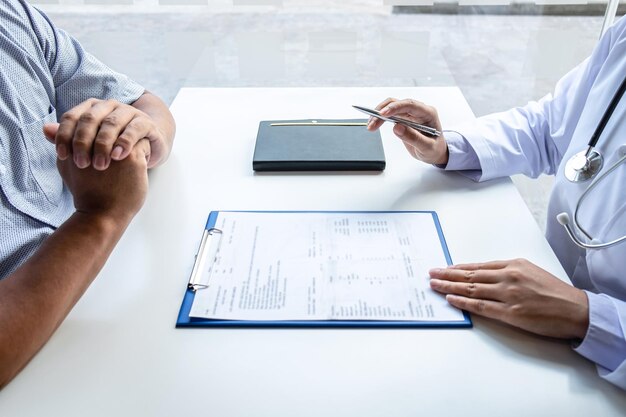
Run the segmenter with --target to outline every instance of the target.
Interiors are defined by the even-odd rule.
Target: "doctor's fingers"
[[[392,97],[388,97],[388,98],[384,100],[375,107],[375,109],[379,111],[385,107],[390,103],[398,101],[398,99]]]
[[[419,123],[434,124],[432,127],[439,128],[439,120],[437,110],[433,107],[412,99],[405,99],[391,102],[379,111],[385,116],[400,116],[414,121]]]
[[[470,313],[480,315],[485,317],[502,321],[506,310],[505,306],[502,302],[487,300],[470,298],[452,294],[446,295],[446,301],[453,306]]]
[[[505,275],[499,270],[465,270],[450,268],[437,268],[429,270],[429,274],[432,279],[442,280],[454,282],[473,283],[480,283],[492,284],[502,282]]]
[[[482,270],[486,269],[489,270],[498,269],[502,269],[508,266],[512,261],[506,260],[498,260],[494,261],[480,263],[476,263],[458,264],[447,267],[450,269],[473,270]]]
[[[431,288],[436,291],[443,294],[452,294],[470,298],[497,301],[504,301],[502,297],[503,289],[500,284],[490,284],[470,282],[458,282],[435,279],[431,279],[430,284]]]
[[[370,117],[370,119],[368,123],[367,129],[371,131],[374,131],[380,127],[384,122],[384,121],[375,117]],[[392,102],[397,101],[397,99],[395,98],[390,97],[384,100],[375,107],[376,110],[379,110],[383,108]]]
[[[393,129],[394,134],[400,138],[411,155],[417,159],[430,164],[443,164],[447,163],[448,155],[447,145],[445,140],[435,139],[426,136],[413,129],[400,124],[396,124]]]

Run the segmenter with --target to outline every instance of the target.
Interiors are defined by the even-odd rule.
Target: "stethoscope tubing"
[[[605,127],[613,113],[617,105],[621,99],[623,95],[626,90],[626,76],[618,88],[616,93],[613,97],[595,131],[591,137],[588,144],[588,153],[595,147]]]
[[[626,91],[626,76],[611,100],[596,129],[589,141],[588,146],[584,154],[585,162],[584,166],[577,167],[576,160],[577,154],[572,157],[566,165],[564,174],[566,178],[572,182],[577,183],[583,182],[591,179],[601,171],[602,167],[602,155],[594,149],[617,105]],[[626,235],[612,241],[603,243],[585,243],[578,235],[569,224],[569,216],[565,213],[561,213],[557,216],[557,220],[563,225],[572,241],[578,246],[585,249],[603,249],[617,244],[626,241]],[[578,219],[579,210],[582,203],[592,189],[618,167],[622,163],[626,160],[626,153],[619,160],[603,173],[595,179],[581,195],[574,210],[573,226],[585,235],[590,241],[594,240],[589,232],[583,228]],[[591,158],[592,153],[597,159],[594,164]],[[568,169],[570,164],[572,164],[574,171]]]
[[[597,178],[581,195],[575,207],[573,223],[575,227],[583,233],[589,240],[593,241],[592,236],[583,228],[578,219],[578,215],[580,207],[583,201],[588,195],[590,191],[594,188],[605,178],[626,160],[626,153],[608,169]],[[586,243],[581,240],[570,226],[566,223],[563,225],[572,241],[578,246],[585,249],[600,249],[607,248],[622,242],[626,241],[626,235],[608,242],[602,243]]]

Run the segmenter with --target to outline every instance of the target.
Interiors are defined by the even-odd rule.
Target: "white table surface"
[[[617,416],[626,414],[626,394],[597,377],[594,365],[573,352],[566,342],[537,337],[476,316],[472,329],[174,329],[176,318],[208,212],[215,209],[262,210],[437,210],[454,263],[525,257],[566,280],[565,274],[509,178],[477,185],[459,175],[414,162],[387,125],[381,130],[388,164],[384,173],[253,174],[251,162],[259,119],[360,117],[349,105],[372,106],[388,96],[413,97],[436,106],[445,127],[472,118],[471,111],[457,87],[434,88],[182,89],[171,107],[178,124],[177,140],[168,163],[150,173],[151,190],[145,205],[110,258],[108,264],[46,346],[0,395],[0,416],[348,416]]]

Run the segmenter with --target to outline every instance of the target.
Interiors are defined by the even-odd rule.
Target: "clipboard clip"
[[[223,233],[222,230],[215,228],[211,228],[204,231],[198,252],[196,256],[190,279],[188,285],[188,289],[195,291],[208,288],[211,271],[204,268],[207,261],[213,263],[216,258]]]

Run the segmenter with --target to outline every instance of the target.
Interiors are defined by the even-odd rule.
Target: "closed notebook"
[[[253,170],[258,171],[302,171],[353,170],[383,171],[385,167],[385,156],[379,131],[371,132],[366,129],[367,119],[309,120],[277,120],[260,122],[253,159]]]

